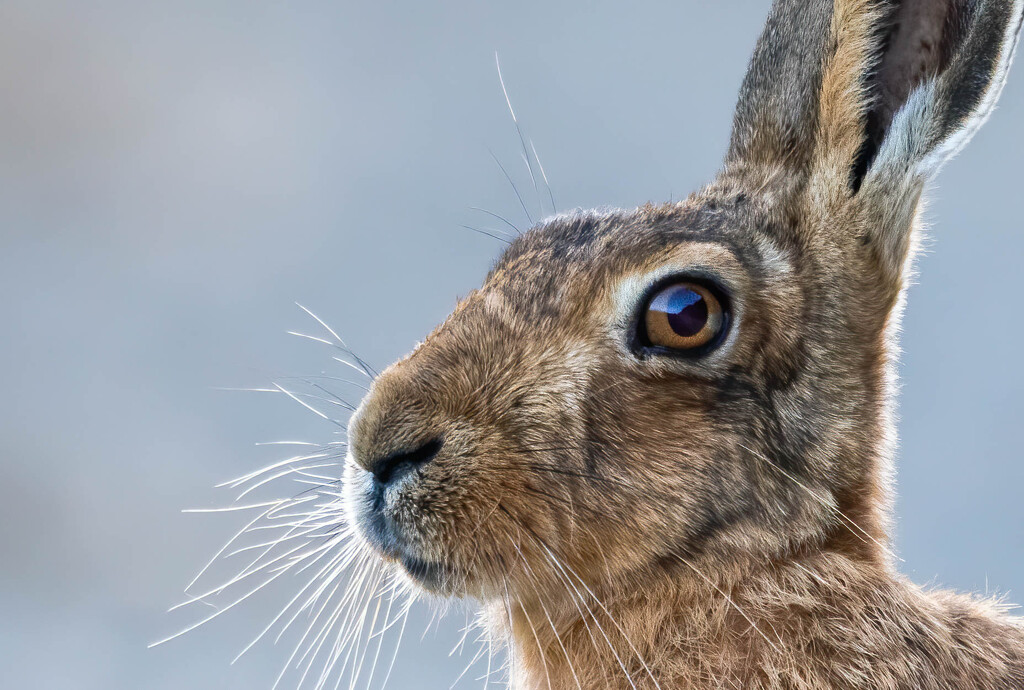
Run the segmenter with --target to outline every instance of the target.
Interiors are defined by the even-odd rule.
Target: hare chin
[[[388,526],[387,521],[377,514],[362,516],[357,522],[357,531],[364,544],[385,561],[400,569],[411,583],[430,594],[446,597],[458,597],[465,594],[466,576],[451,565],[419,556],[414,548],[406,545],[394,536],[394,528]]]

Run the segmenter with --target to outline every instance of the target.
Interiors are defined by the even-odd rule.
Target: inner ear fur
[[[868,69],[865,80],[865,94],[868,104],[864,127],[864,140],[852,170],[851,186],[857,190],[888,132],[895,114],[907,101],[913,90],[930,78],[934,78],[948,66],[953,54],[952,47],[959,44],[968,22],[966,15],[972,10],[964,0],[902,0],[881,8],[879,20],[875,31],[879,57],[872,68]]]

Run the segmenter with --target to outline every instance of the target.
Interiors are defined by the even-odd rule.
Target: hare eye
[[[691,282],[680,282],[666,286],[655,293],[648,304],[643,316],[640,336],[645,345],[685,351],[702,350],[716,345],[725,328],[727,315],[720,301],[712,291],[703,285]]]

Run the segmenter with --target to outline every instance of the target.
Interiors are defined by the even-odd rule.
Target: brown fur
[[[478,289],[414,352],[378,377],[351,424],[351,460],[345,475],[351,509],[367,541],[422,586],[441,595],[473,596],[483,602],[491,634],[510,641],[515,688],[1024,688],[1024,628],[991,602],[918,588],[894,572],[888,550],[894,341],[921,191],[937,167],[986,117],[1005,75],[1021,18],[1020,2],[777,1],[744,85],[725,169],[715,182],[683,203],[610,213],[577,212],[550,220],[517,239]],[[662,277],[679,274],[713,280],[729,293],[734,323],[721,346],[702,358],[678,358],[637,350],[630,341],[644,293]],[[438,451],[393,489],[381,490],[368,471],[436,439]],[[945,44],[914,51],[941,33]]]

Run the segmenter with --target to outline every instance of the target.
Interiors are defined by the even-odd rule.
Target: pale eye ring
[[[692,355],[702,354],[715,347],[720,342],[728,324],[729,314],[719,293],[708,285],[690,280],[681,280],[665,285],[654,291],[646,304],[638,324],[639,341],[644,347],[661,348]]]

